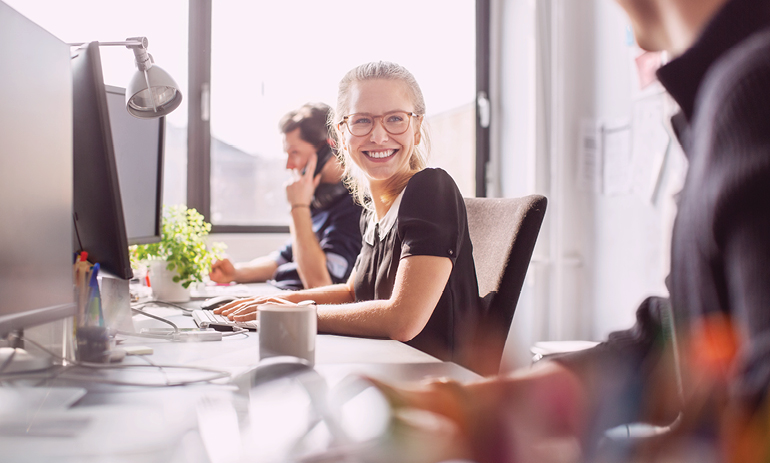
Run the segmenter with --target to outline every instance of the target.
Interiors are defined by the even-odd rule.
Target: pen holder
[[[82,326],[77,329],[76,336],[76,357],[78,361],[94,363],[108,363],[110,360],[112,344],[107,327],[97,326]]]

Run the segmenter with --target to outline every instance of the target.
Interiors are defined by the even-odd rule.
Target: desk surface
[[[257,456],[259,461],[286,461],[317,407],[296,380],[284,379],[251,390],[246,399],[226,380],[179,387],[140,387],[118,386],[70,378],[66,374],[41,382],[48,395],[31,397],[27,412],[4,424],[0,406],[0,446],[3,450],[3,461],[44,461],[195,462],[244,461]],[[479,376],[455,364],[444,362],[398,341],[327,335],[318,335],[316,347],[315,381],[322,381],[324,390],[336,391],[362,374],[390,382],[417,381],[428,378],[449,377],[462,381],[476,380]],[[214,342],[179,343],[156,339],[126,338],[123,345],[141,345],[153,348],[153,355],[127,357],[124,363],[130,365],[174,365],[224,370],[233,375],[247,374],[258,364],[258,333],[250,332]],[[166,381],[200,379],[211,374],[197,370],[154,369],[148,366],[111,371],[77,371],[80,375],[156,384]],[[389,411],[371,389],[355,397],[354,415],[365,416],[356,428],[363,429],[384,421]],[[180,327],[193,327],[193,320],[173,309],[159,309],[152,312],[170,318]],[[138,315],[134,319],[137,328],[164,326],[157,322]],[[212,435],[233,444],[212,444]],[[67,409],[68,392],[77,403]]]

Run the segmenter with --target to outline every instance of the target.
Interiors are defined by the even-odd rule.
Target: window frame
[[[189,83],[188,122],[187,205],[202,214],[207,222],[211,222],[211,187],[210,183],[211,167],[210,96],[212,28],[212,0],[189,0],[189,29],[188,33],[189,47]],[[490,155],[490,134],[489,127],[482,127],[478,104],[480,95],[489,95],[490,67],[490,0],[476,0],[476,88],[477,102],[475,110],[476,116],[475,138],[476,158],[475,176],[476,180],[476,196],[485,197],[487,192],[486,173]],[[212,233],[289,233],[289,226],[261,225],[220,225],[212,224]]]

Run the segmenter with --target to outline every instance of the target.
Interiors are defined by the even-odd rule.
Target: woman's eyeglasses
[[[352,114],[344,117],[338,126],[346,125],[350,133],[354,136],[365,136],[372,132],[376,119],[380,119],[380,123],[387,132],[392,135],[399,135],[407,131],[412,117],[419,117],[417,113],[401,111],[395,111],[379,116],[373,116],[369,114],[361,113]]]

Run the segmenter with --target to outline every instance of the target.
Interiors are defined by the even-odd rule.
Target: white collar
[[[372,247],[374,244],[374,238],[375,226],[378,225],[379,237],[380,241],[384,240],[392,228],[396,221],[401,201],[404,193],[405,188],[397,197],[384,217],[378,222],[375,221],[375,214],[372,212],[368,225],[364,234],[364,241]]]

